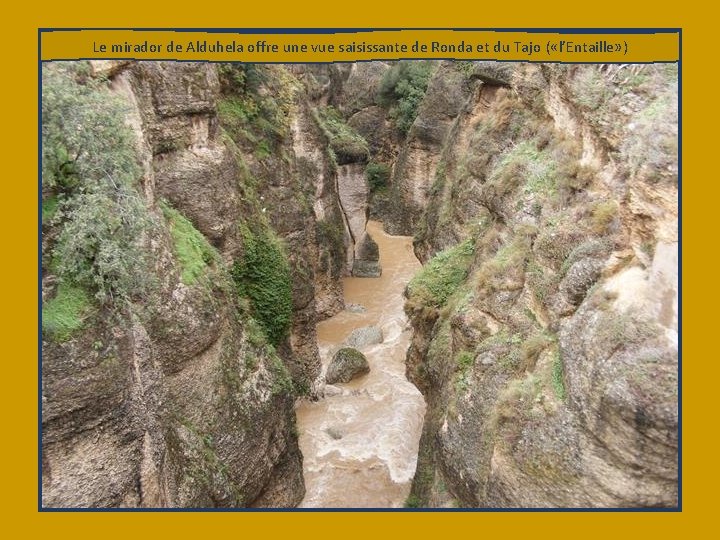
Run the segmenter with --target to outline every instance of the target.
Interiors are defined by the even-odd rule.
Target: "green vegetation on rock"
[[[609,200],[597,202],[592,209],[591,224],[593,232],[599,235],[607,234],[618,213],[618,205],[615,201]]]
[[[174,252],[181,266],[181,280],[187,285],[193,285],[203,274],[208,265],[218,258],[217,254],[204,236],[194,227],[190,221],[163,200],[160,205],[166,219],[168,220],[173,241]]]
[[[326,380],[328,384],[346,383],[358,376],[366,374],[370,371],[370,366],[364,354],[358,350],[352,347],[344,347],[337,351],[333,357],[327,369],[326,376]]]
[[[42,121],[42,182],[44,188],[72,192],[80,188],[89,189],[98,184],[132,184],[139,176],[139,168],[135,154],[132,132],[125,122],[125,117],[128,107],[120,98],[109,91],[104,81],[89,77],[89,65],[82,62],[43,64]]]
[[[91,300],[86,291],[77,286],[62,283],[58,286],[55,296],[43,304],[42,311],[42,331],[59,341],[67,340],[73,332],[79,329],[83,326],[84,317],[90,313],[92,308]]]
[[[286,366],[277,354],[273,351],[271,351],[269,368],[274,377],[272,388],[273,395],[274,394],[286,395],[295,393],[295,388],[293,384],[292,378]]]
[[[290,267],[283,247],[279,240],[268,228],[256,233],[245,226],[241,226],[244,243],[244,256],[233,265],[232,274],[239,295],[250,299],[253,316],[264,331],[270,343],[276,346],[284,339],[288,332],[292,316],[292,291]]]
[[[553,358],[552,373],[552,385],[556,395],[559,400],[566,400],[566,391],[564,381],[564,368],[561,356],[559,351],[555,351]]]
[[[219,121],[235,142],[248,144],[258,160],[264,160],[276,152],[289,131],[289,113],[293,104],[296,87],[284,72],[272,66],[249,64],[228,63],[218,65],[218,71],[224,96],[217,103]]]
[[[408,295],[410,299],[427,306],[439,307],[443,306],[468,275],[469,269],[473,259],[474,249],[474,244],[471,240],[467,240],[437,254],[418,272],[408,285]]]
[[[321,254],[320,263],[320,270],[325,271],[332,270],[334,274],[339,274],[344,265],[344,256],[345,252],[344,237],[344,232],[340,224],[327,219],[323,219],[316,222],[316,236],[318,245],[325,248]]]
[[[83,63],[64,63],[43,65],[42,126],[42,142],[43,219],[56,221],[59,232],[57,245],[51,247],[54,268],[63,280],[91,292],[101,301],[125,300],[143,293],[148,285],[147,259],[141,244],[144,236],[152,227],[153,222],[141,196],[133,185],[140,176],[131,129],[125,123],[126,105],[120,98],[110,93],[104,82],[90,77],[88,64]]]
[[[366,168],[366,176],[371,192],[375,192],[383,189],[387,187],[390,178],[391,170],[387,164],[370,161]]]
[[[456,355],[455,361],[459,372],[456,384],[456,389],[460,392],[466,392],[469,386],[469,375],[475,360],[475,354],[469,351],[463,350]]]
[[[363,162],[367,160],[369,156],[369,150],[367,141],[358,133],[344,121],[343,117],[335,108],[328,106],[319,109],[317,115],[318,120],[329,140],[330,148],[334,154],[338,164],[358,162]]]
[[[422,502],[418,496],[413,494],[409,495],[405,502],[404,507],[407,508],[421,508],[422,506]]]
[[[394,64],[386,73],[381,82],[379,90],[379,99],[381,104],[390,108],[390,114],[395,120],[398,130],[404,134],[408,132],[418,114],[418,109],[425,95],[434,66],[432,62],[426,61],[401,61]]]
[[[59,201],[57,196],[49,196],[42,200],[42,224],[44,225],[52,221],[52,220],[56,214],[59,205]]]

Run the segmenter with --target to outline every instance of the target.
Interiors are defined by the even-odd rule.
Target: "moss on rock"
[[[438,307],[443,306],[467,276],[472,262],[474,251],[474,244],[470,239],[439,253],[428,262],[409,284],[407,291],[410,300],[427,306]]]
[[[327,371],[326,380],[327,384],[346,383],[359,376],[370,372],[370,368],[367,359],[361,352],[356,349],[349,347],[341,349],[335,354]]]
[[[192,223],[179,212],[165,202],[161,202],[161,208],[165,217],[169,221],[175,254],[181,266],[181,280],[187,285],[193,285],[203,274],[207,266],[219,257],[205,237],[194,227]]]

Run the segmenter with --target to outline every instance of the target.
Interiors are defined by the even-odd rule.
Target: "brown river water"
[[[415,471],[425,406],[422,395],[405,377],[405,356],[412,335],[403,309],[403,289],[421,266],[413,253],[411,238],[384,234],[381,223],[370,221],[366,227],[379,246],[382,274],[381,278],[344,278],[344,302],[363,305],[368,311],[361,313],[343,311],[318,325],[318,342],[324,370],[335,352],[354,329],[369,326],[380,326],[384,335],[383,343],[360,348],[369,361],[371,372],[346,384],[326,387],[326,397],[316,402],[300,401],[296,407],[307,495],[299,506],[304,508],[333,507],[402,507],[409,493],[411,481]]]

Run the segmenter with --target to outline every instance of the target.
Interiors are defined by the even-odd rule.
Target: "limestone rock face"
[[[301,102],[291,122],[293,152],[296,157],[297,176],[303,184],[308,186],[312,195],[312,213],[314,220],[311,229],[315,231],[315,241],[311,242],[305,260],[314,258],[316,262],[314,270],[314,307],[319,318],[328,318],[343,309],[343,294],[340,279],[344,268],[346,248],[343,242],[342,232],[344,228],[343,216],[338,197],[335,176],[325,149],[327,143],[313,118],[308,103]],[[305,237],[298,230],[289,236],[295,238]],[[288,208],[297,210],[296,204],[287,204]],[[308,303],[307,310],[313,303]]]
[[[341,205],[347,224],[348,241],[353,247],[353,251],[348,251],[347,258],[347,266],[354,277],[378,277],[381,272],[379,264],[379,252],[376,244],[366,230],[368,215],[368,206],[369,190],[365,176],[365,164],[354,163],[338,167],[338,191]]]
[[[396,143],[397,135],[393,129],[391,124],[384,109],[376,105],[371,105],[355,113],[348,119],[348,124],[358,132],[368,143],[371,155],[375,161],[386,163],[393,161],[395,157],[397,141]]]
[[[505,62],[484,61],[472,62],[471,74],[471,78],[476,78],[486,84],[494,86],[510,86],[513,74],[513,68],[512,64]]]
[[[441,143],[441,131],[430,129],[410,135],[396,166],[395,179],[413,205],[410,220],[399,220],[395,227],[415,233],[415,252],[425,263],[446,248],[471,238],[475,249],[465,278],[442,309],[431,308],[411,294],[406,309],[416,330],[407,357],[407,374],[424,394],[428,405],[413,493],[423,504],[504,507],[672,507],[677,505],[678,409],[677,293],[678,289],[676,148],[677,74],[674,68],[588,66],[486,65],[474,62],[467,71],[472,88]],[[426,145],[411,174],[404,177],[411,144],[422,143]],[[430,111],[424,103],[416,124]]]
[[[330,97],[331,103],[347,117],[351,117],[355,113],[369,108],[375,105],[377,100],[377,92],[383,77],[390,67],[386,62],[360,62],[334,66],[337,74],[335,88]]]
[[[303,497],[302,457],[298,448],[290,376],[280,357],[250,336],[253,330],[239,314],[225,263],[233,260],[242,248],[236,221],[244,209],[237,189],[239,172],[234,156],[220,139],[215,110],[219,89],[215,67],[209,64],[140,62],[98,67],[112,77],[111,88],[128,101],[128,121],[135,132],[143,171],[141,190],[156,224],[144,246],[155,267],[156,285],[144,299],[127,307],[122,316],[98,311],[86,321],[83,328],[66,341],[43,341],[43,431],[42,463],[43,505],[50,507],[170,507],[295,506]],[[168,224],[156,204],[161,198],[179,211],[217,248],[223,260],[212,262],[192,285],[184,282]]]
[[[356,256],[353,262],[352,275],[356,277],[379,277],[382,273],[382,269],[379,260],[379,249],[376,243],[369,234],[365,232],[357,246],[356,252]]]
[[[326,381],[329,384],[346,383],[359,376],[369,373],[370,369],[367,359],[361,352],[353,348],[347,347],[339,350],[334,356],[327,370]]]
[[[220,89],[215,69],[208,64],[165,62],[138,62],[124,66],[125,70],[117,74],[112,83],[116,90],[123,93],[134,106],[137,117],[136,132],[140,141],[147,146],[147,157],[151,170],[147,171],[147,180],[153,183],[146,188],[154,199],[163,199],[179,210],[225,255],[234,256],[240,247],[235,225],[240,203],[235,185],[239,173],[234,159],[220,138],[215,108]]]
[[[388,233],[412,235],[428,202],[428,193],[433,183],[446,139],[456,118],[460,114],[474,86],[457,68],[453,62],[442,62],[438,67],[430,80],[426,94],[418,110],[418,114],[398,155],[392,180],[393,204],[388,207],[390,214],[384,225]]]

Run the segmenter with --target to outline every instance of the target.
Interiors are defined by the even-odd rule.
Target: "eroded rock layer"
[[[407,309],[416,331],[407,359],[408,374],[429,401],[411,504],[505,507],[602,507],[673,506],[677,505],[678,381],[677,72],[675,66],[560,66],[516,65],[501,75],[482,76],[483,64],[467,70],[472,84],[461,107],[440,136],[441,151],[423,163],[432,163],[432,185],[425,201],[405,190],[420,211],[413,213],[416,254],[428,264],[409,287]],[[412,130],[441,113],[441,106],[428,111],[428,95]],[[399,188],[407,181],[401,172]]]

